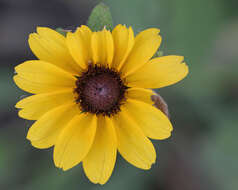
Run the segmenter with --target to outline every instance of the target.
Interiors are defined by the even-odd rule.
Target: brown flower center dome
[[[122,101],[125,97],[124,95],[127,88],[124,84],[120,77],[119,73],[111,69],[101,66],[94,66],[90,65],[87,70],[87,71],[83,73],[80,77],[77,77],[75,93],[76,92],[78,96],[77,97],[76,102],[80,104],[83,112],[88,112],[96,114],[100,114],[109,116],[116,113],[120,110],[120,106]]]

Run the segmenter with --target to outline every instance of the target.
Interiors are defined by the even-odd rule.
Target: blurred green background
[[[185,0],[108,0],[104,1],[111,9],[115,24],[121,23],[133,26],[136,32],[151,27],[160,27],[163,40],[161,49],[165,55],[173,54],[184,55],[190,70],[189,76],[184,80],[176,85],[157,90],[168,103],[174,128],[173,136],[165,141],[154,142],[158,155],[157,163],[148,171],[139,170],[125,162],[122,158],[118,157],[116,166],[112,176],[107,184],[103,186],[91,184],[85,176],[80,165],[66,172],[61,171],[54,166],[52,158],[52,149],[46,150],[40,150],[33,148],[25,137],[31,122],[18,118],[14,105],[25,93],[17,88],[12,80],[14,73],[14,66],[26,60],[35,59],[28,46],[27,41],[29,33],[34,32],[37,26],[46,26],[54,28],[61,27],[71,29],[86,22],[91,10],[100,1],[92,0],[50,0],[46,1],[34,0],[0,0],[0,142],[0,190],[36,190],[49,189],[53,190],[78,189],[129,190],[133,189],[140,190],[209,190],[213,189],[220,190],[238,190],[238,153],[237,148],[238,118],[238,67],[237,63],[238,59],[238,0],[201,0],[197,1]]]

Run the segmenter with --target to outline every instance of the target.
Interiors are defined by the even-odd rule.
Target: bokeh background
[[[27,41],[29,33],[34,32],[37,26],[46,26],[54,28],[61,27],[71,29],[86,22],[91,10],[100,1],[94,0],[50,0],[46,1],[38,0],[0,0],[0,190],[40,190],[44,189],[59,190],[74,190],[82,189],[93,190],[98,189],[109,190],[201,190],[234,190],[238,189],[238,153],[237,149],[238,119],[238,47],[238,0],[201,0],[197,1],[185,0],[107,0],[103,1],[111,8],[114,24],[122,23],[133,26],[136,32],[149,27],[160,27],[163,40],[163,44],[161,48],[165,55],[173,54],[184,55],[190,70],[189,76],[184,80],[176,85],[160,89],[159,92],[168,103],[174,128],[173,136],[168,140],[154,142],[158,155],[157,163],[148,172],[138,169],[130,165],[119,156],[112,176],[107,184],[103,186],[91,184],[85,176],[80,165],[66,172],[61,171],[54,166],[52,158],[52,149],[46,150],[40,150],[33,148],[25,137],[31,122],[18,118],[14,105],[25,93],[17,88],[12,79],[14,72],[14,67],[25,60],[35,59],[28,46]]]

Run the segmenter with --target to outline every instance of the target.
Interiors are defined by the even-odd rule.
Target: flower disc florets
[[[76,102],[79,103],[83,112],[88,112],[96,114],[100,114],[110,116],[120,111],[120,106],[122,102],[125,97],[125,92],[127,88],[121,79],[120,74],[112,69],[107,68],[103,66],[95,65],[89,65],[87,71],[83,72],[81,76],[77,77],[76,86],[75,92],[77,93],[77,97]]]

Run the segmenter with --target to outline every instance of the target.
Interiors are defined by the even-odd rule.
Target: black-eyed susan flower
[[[173,128],[168,118],[158,109],[154,107],[151,98],[153,94],[152,88],[159,88],[171,85],[183,79],[188,74],[188,68],[184,62],[182,56],[166,56],[151,59],[161,44],[161,37],[158,29],[153,28],[140,32],[135,38],[132,29],[118,24],[112,32],[105,29],[98,32],[93,32],[86,26],[81,26],[74,32],[68,32],[66,37],[48,28],[37,27],[37,33],[30,34],[29,41],[30,48],[39,60],[27,61],[15,67],[16,74],[14,78],[15,83],[24,91],[34,94],[18,102],[15,107],[20,108],[19,116],[29,120],[36,120],[29,130],[27,136],[35,148],[48,148],[54,146],[53,160],[57,167],[67,170],[82,162],[83,168],[87,177],[94,183],[105,184],[113,171],[118,151],[125,160],[137,167],[143,169],[149,169],[156,159],[156,153],[154,147],[149,138],[161,140],[170,137]]]

